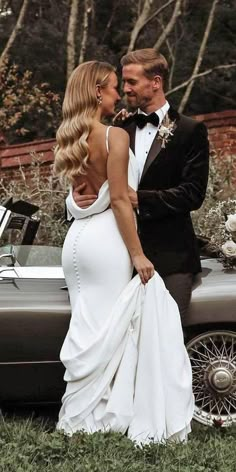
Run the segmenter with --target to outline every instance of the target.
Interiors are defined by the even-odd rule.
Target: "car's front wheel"
[[[193,376],[193,391],[195,398],[195,404],[194,419],[206,425],[225,426],[229,426],[236,422],[236,333],[224,329],[219,331],[210,331],[199,335],[189,341],[186,346],[191,361]]]

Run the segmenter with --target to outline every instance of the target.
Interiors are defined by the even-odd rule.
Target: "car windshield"
[[[15,259],[16,261],[15,266],[26,266],[30,267],[37,266],[61,266],[61,256],[62,248],[60,247],[47,246],[33,245],[29,246],[25,245],[6,245],[1,247],[0,248],[0,256],[6,254],[14,254]]]

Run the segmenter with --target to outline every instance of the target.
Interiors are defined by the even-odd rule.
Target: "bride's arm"
[[[109,152],[107,164],[107,172],[110,192],[111,204],[119,229],[131,257],[133,263],[140,276],[142,283],[146,283],[154,274],[154,266],[146,257],[143,252],[136,228],[133,210],[128,193],[128,171],[129,149],[129,137],[125,130],[118,128],[111,128],[109,135]]]

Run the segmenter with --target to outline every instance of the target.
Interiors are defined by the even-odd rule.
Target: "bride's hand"
[[[75,202],[79,207],[83,209],[87,208],[94,203],[97,198],[97,195],[91,195],[93,194],[87,195],[81,194],[81,192],[85,189],[86,185],[86,183],[84,183],[77,186],[73,187],[72,195]]]
[[[112,121],[113,124],[119,126],[119,123],[123,122],[125,120],[130,116],[134,114],[130,112],[129,112],[124,108],[123,108],[116,114]]]
[[[142,255],[134,256],[132,259],[134,266],[140,277],[142,284],[146,284],[153,275],[155,270],[153,265],[149,259],[143,254]]]
[[[135,192],[129,185],[128,188],[128,195],[133,208],[135,209],[138,208],[138,197],[137,192]]]

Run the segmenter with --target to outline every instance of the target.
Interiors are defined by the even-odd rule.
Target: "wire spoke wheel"
[[[191,361],[193,378],[193,391],[195,398],[195,404],[194,419],[199,422],[206,425],[225,426],[229,426],[236,422],[236,332],[223,331],[217,331],[207,332],[192,339],[187,343],[186,347]]]

